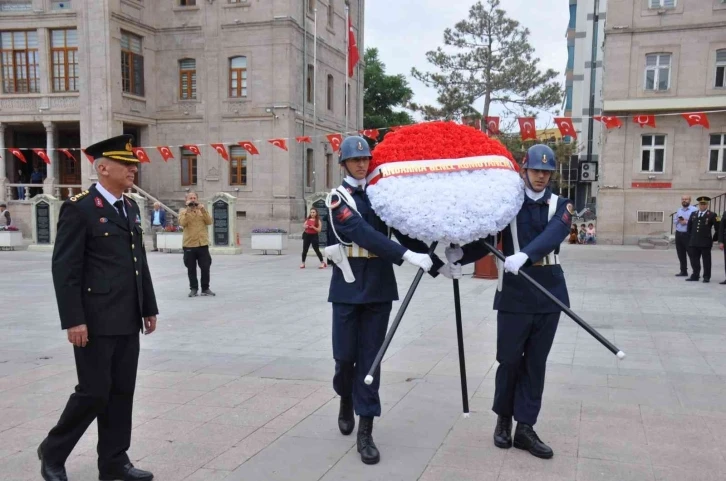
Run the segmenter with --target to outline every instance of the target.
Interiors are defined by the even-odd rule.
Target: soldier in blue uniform
[[[357,440],[357,449],[364,464],[377,464],[381,457],[372,437],[373,418],[382,414],[379,394],[380,372],[376,373],[373,385],[365,385],[364,380],[385,338],[393,300],[398,300],[397,286],[392,264],[401,265],[404,260],[429,272],[434,262],[429,255],[415,252],[428,250],[425,244],[394,232],[401,245],[390,239],[388,233],[389,229],[373,211],[365,191],[367,173],[371,154],[367,142],[361,137],[353,136],[345,139],[341,144],[339,161],[347,174],[341,186],[330,193],[326,202],[330,210],[330,226],[326,253],[335,263],[330,285],[328,301],[332,303],[333,317],[332,338],[335,367],[333,386],[340,399],[338,425],[342,434],[349,435],[355,427],[354,410],[360,418]],[[444,264],[436,258],[436,270]]]
[[[499,265],[499,283],[494,302],[494,309],[498,311],[497,352],[498,369],[496,375],[496,386],[493,409],[499,416],[494,433],[494,442],[497,447],[523,449],[540,458],[551,458],[554,452],[538,436],[533,428],[540,410],[545,378],[546,361],[552,345],[560,316],[560,308],[518,274],[521,268],[564,304],[569,306],[569,299],[563,271],[559,263],[559,246],[569,233],[574,209],[569,199],[555,196],[547,186],[555,167],[555,154],[547,145],[534,145],[527,151],[522,172],[525,184],[525,199],[517,217],[501,233],[506,259],[503,266]],[[439,272],[447,277],[460,278],[461,266],[478,260],[489,253],[483,242],[495,245],[495,239],[491,237],[460,247],[447,248],[446,256],[449,262]],[[512,418],[518,421],[513,442],[511,437]]]

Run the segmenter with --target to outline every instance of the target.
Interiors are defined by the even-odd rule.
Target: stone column
[[[58,183],[60,179],[58,178],[59,172],[57,161],[57,157],[55,149],[55,132],[53,123],[49,121],[44,121],[43,124],[46,130],[46,153],[50,160],[50,164],[47,168],[47,175],[43,186],[45,195],[54,195],[54,185]]]
[[[9,183],[7,178],[6,165],[5,140],[5,125],[0,122],[0,200],[4,201],[11,200],[6,198],[6,183]]]

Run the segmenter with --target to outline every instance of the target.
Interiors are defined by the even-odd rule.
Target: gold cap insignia
[[[545,164],[548,162],[547,156],[545,155],[543,155],[542,159],[542,163]]]
[[[131,152],[132,150],[132,145],[131,141],[128,141],[126,144],[125,149],[126,151]]]

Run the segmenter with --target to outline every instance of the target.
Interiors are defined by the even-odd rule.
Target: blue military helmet
[[[342,163],[351,158],[370,157],[372,156],[368,143],[363,137],[357,136],[351,136],[344,139],[340,146],[340,150],[339,163]]]
[[[555,171],[556,169],[556,163],[554,151],[549,146],[542,144],[537,144],[528,149],[524,159],[523,168],[528,169]]]

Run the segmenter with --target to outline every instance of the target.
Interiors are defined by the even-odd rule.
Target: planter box
[[[264,254],[267,254],[267,250],[278,251],[278,255],[281,254],[282,250],[287,248],[288,240],[288,234],[276,233],[251,233],[251,248],[257,250],[262,250]]]
[[[183,232],[156,232],[157,244],[157,248],[161,251],[165,251],[169,252],[174,251],[180,251],[183,249],[182,245],[183,237]]]
[[[23,246],[23,239],[22,232],[18,231],[0,231],[0,249],[5,250],[13,250],[17,247]]]

